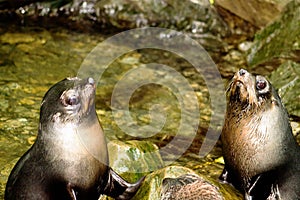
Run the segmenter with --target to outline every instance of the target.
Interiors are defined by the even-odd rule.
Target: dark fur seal
[[[242,69],[235,74],[230,84],[227,92],[228,96],[227,110],[225,118],[225,122],[221,136],[225,168],[220,178],[231,183],[240,189],[245,193],[245,199],[272,199],[293,200],[300,199],[300,149],[292,133],[291,128],[286,110],[282,104],[280,98],[274,88],[267,79],[259,75],[255,76],[249,73]]]
[[[97,200],[102,193],[117,199],[130,199],[136,192],[141,185],[142,179],[134,184],[128,183],[112,170],[108,165],[108,155],[105,137],[97,117],[95,110],[95,87],[94,80],[91,78],[84,80],[77,78],[68,78],[54,85],[46,94],[43,100],[40,113],[40,121],[38,135],[35,143],[21,158],[16,165],[10,175],[6,186],[5,197],[6,200],[11,200],[15,199],[20,200],[77,200],[81,199],[88,200]]]

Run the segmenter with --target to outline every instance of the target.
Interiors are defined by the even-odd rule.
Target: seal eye
[[[63,106],[69,108],[67,109],[72,109],[79,106],[76,106],[80,104],[80,96],[78,92],[74,90],[69,90],[67,91],[66,91],[62,94],[60,98],[63,105]]]
[[[258,80],[256,84],[256,86],[258,90],[262,90],[265,89],[267,84],[266,81],[262,80]]]
[[[78,97],[73,95],[74,96],[67,97],[66,101],[64,102],[68,105],[72,105],[71,106],[78,104],[79,101]]]
[[[270,85],[268,81],[263,77],[261,76],[257,76],[256,79],[256,86],[257,94],[261,97],[266,98],[270,95],[271,91]]]

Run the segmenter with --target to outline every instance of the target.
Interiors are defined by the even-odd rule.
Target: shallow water
[[[127,140],[132,139],[149,140],[161,147],[166,146],[180,131],[180,136],[174,144],[170,144],[168,150],[162,156],[165,161],[175,161],[171,153],[178,152],[185,155],[176,161],[178,164],[188,166],[210,177],[217,178],[222,169],[222,165],[213,161],[221,155],[220,148],[216,148],[202,160],[198,155],[202,140],[208,128],[211,117],[210,97],[203,75],[197,71],[184,59],[167,51],[145,49],[128,52],[117,59],[106,69],[97,87],[96,107],[99,118],[108,140],[114,139]],[[7,178],[12,168],[19,158],[33,143],[37,133],[40,104],[45,93],[53,84],[67,77],[76,76],[83,62],[92,49],[108,36],[97,34],[84,34],[58,29],[49,31],[41,28],[18,28],[11,30],[5,30],[0,36],[0,158],[0,199],[3,198]],[[149,71],[139,71],[139,75],[133,77],[143,83],[136,87],[130,78],[126,80],[126,72],[154,62],[170,66],[186,81],[191,90],[181,89],[182,80],[171,77],[161,66]],[[124,87],[128,88],[131,83],[134,87],[129,97],[126,95],[112,96],[116,86],[122,92]],[[122,115],[126,112],[111,112],[115,108],[125,109],[127,104],[130,111],[130,121]],[[187,119],[183,125],[182,129],[179,129],[182,117],[182,103],[186,106],[185,115]],[[157,76],[176,85],[173,88],[162,82],[157,82]],[[173,90],[184,91],[180,98]],[[189,132],[192,128],[198,131],[194,135]],[[214,130],[219,129],[221,124],[215,124]],[[194,111],[199,112],[199,116],[195,119]],[[188,141],[188,147],[180,146]],[[196,98],[198,105],[192,100]],[[212,71],[208,76],[214,76]],[[186,148],[190,149],[185,153]],[[214,132],[218,135],[218,131]]]

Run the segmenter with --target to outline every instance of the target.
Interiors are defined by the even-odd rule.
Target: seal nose
[[[239,70],[239,75],[242,76],[243,76],[248,72],[246,70],[242,69]]]
[[[89,84],[94,85],[95,83],[94,79],[90,77],[89,77],[87,81],[88,81]]]

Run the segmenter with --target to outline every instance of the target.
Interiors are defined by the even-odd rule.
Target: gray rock
[[[258,33],[256,34],[254,42],[249,54],[247,58],[249,64],[252,70],[258,73],[266,74],[266,71],[271,71],[277,67],[281,64],[286,60],[290,60],[299,61],[300,39],[300,0],[294,0],[287,5],[283,12],[281,17],[268,26]],[[264,72],[255,70],[262,67],[267,68]]]
[[[236,1],[228,0],[215,0],[215,4],[222,7],[239,16],[247,21],[251,22],[253,24],[258,27],[263,27],[274,20],[280,13],[284,7],[291,0],[246,0],[248,1],[240,0],[234,0]]]
[[[300,64],[292,61],[285,61],[281,66],[271,73],[270,78],[270,80],[277,90],[281,98],[283,103],[287,109],[289,114],[292,118],[298,118],[298,122],[299,121],[300,115],[300,89],[299,91],[300,85]]]
[[[97,11],[97,19],[103,24],[108,24],[120,29],[129,29],[141,27],[160,27],[174,29],[188,33],[203,45],[211,49],[216,49],[225,46],[220,38],[229,34],[229,30],[226,24],[220,17],[208,0],[189,1],[173,0],[147,0],[135,1],[113,0],[107,0],[103,1],[100,1],[94,6]]]

